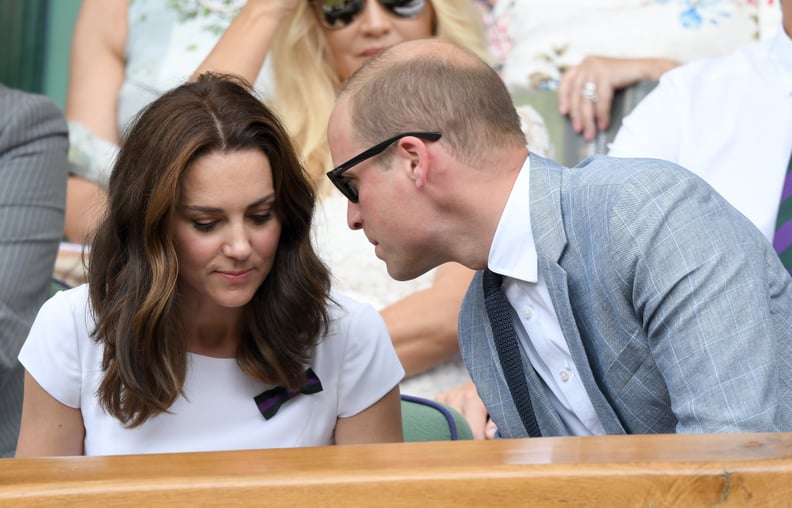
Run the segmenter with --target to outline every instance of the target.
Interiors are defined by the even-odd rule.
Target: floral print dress
[[[492,2],[484,2],[489,32],[490,49],[504,79],[511,90],[523,90],[545,86],[548,81],[557,80],[564,69],[577,64],[588,54],[616,57],[657,57],[673,59],[684,63],[703,58],[723,56],[744,45],[772,36],[781,24],[779,0],[496,0]]]

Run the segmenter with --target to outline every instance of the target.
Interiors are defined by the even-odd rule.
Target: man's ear
[[[404,170],[408,172],[408,177],[413,180],[417,188],[423,188],[426,184],[428,179],[429,161],[429,155],[427,145],[422,139],[416,137],[408,136],[398,141],[399,155],[404,158]]]

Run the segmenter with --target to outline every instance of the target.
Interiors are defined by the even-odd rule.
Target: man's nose
[[[347,217],[348,225],[352,230],[358,230],[363,228],[363,222],[359,204],[348,201]]]

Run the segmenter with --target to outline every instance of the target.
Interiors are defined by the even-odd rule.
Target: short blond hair
[[[455,44],[433,40],[406,42],[393,47],[374,57],[348,79],[341,93],[348,98],[348,113],[354,135],[361,144],[372,145],[401,132],[414,131],[439,131],[442,135],[442,142],[458,160],[472,166],[481,165],[502,148],[526,146],[526,141],[519,117],[506,86],[492,67],[470,50]]]

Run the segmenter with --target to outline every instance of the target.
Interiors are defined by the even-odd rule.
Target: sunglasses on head
[[[340,29],[350,25],[365,7],[367,0],[309,0],[322,24],[329,29]],[[377,0],[382,7],[392,15],[401,18],[414,18],[420,15],[425,8],[426,0]]]

